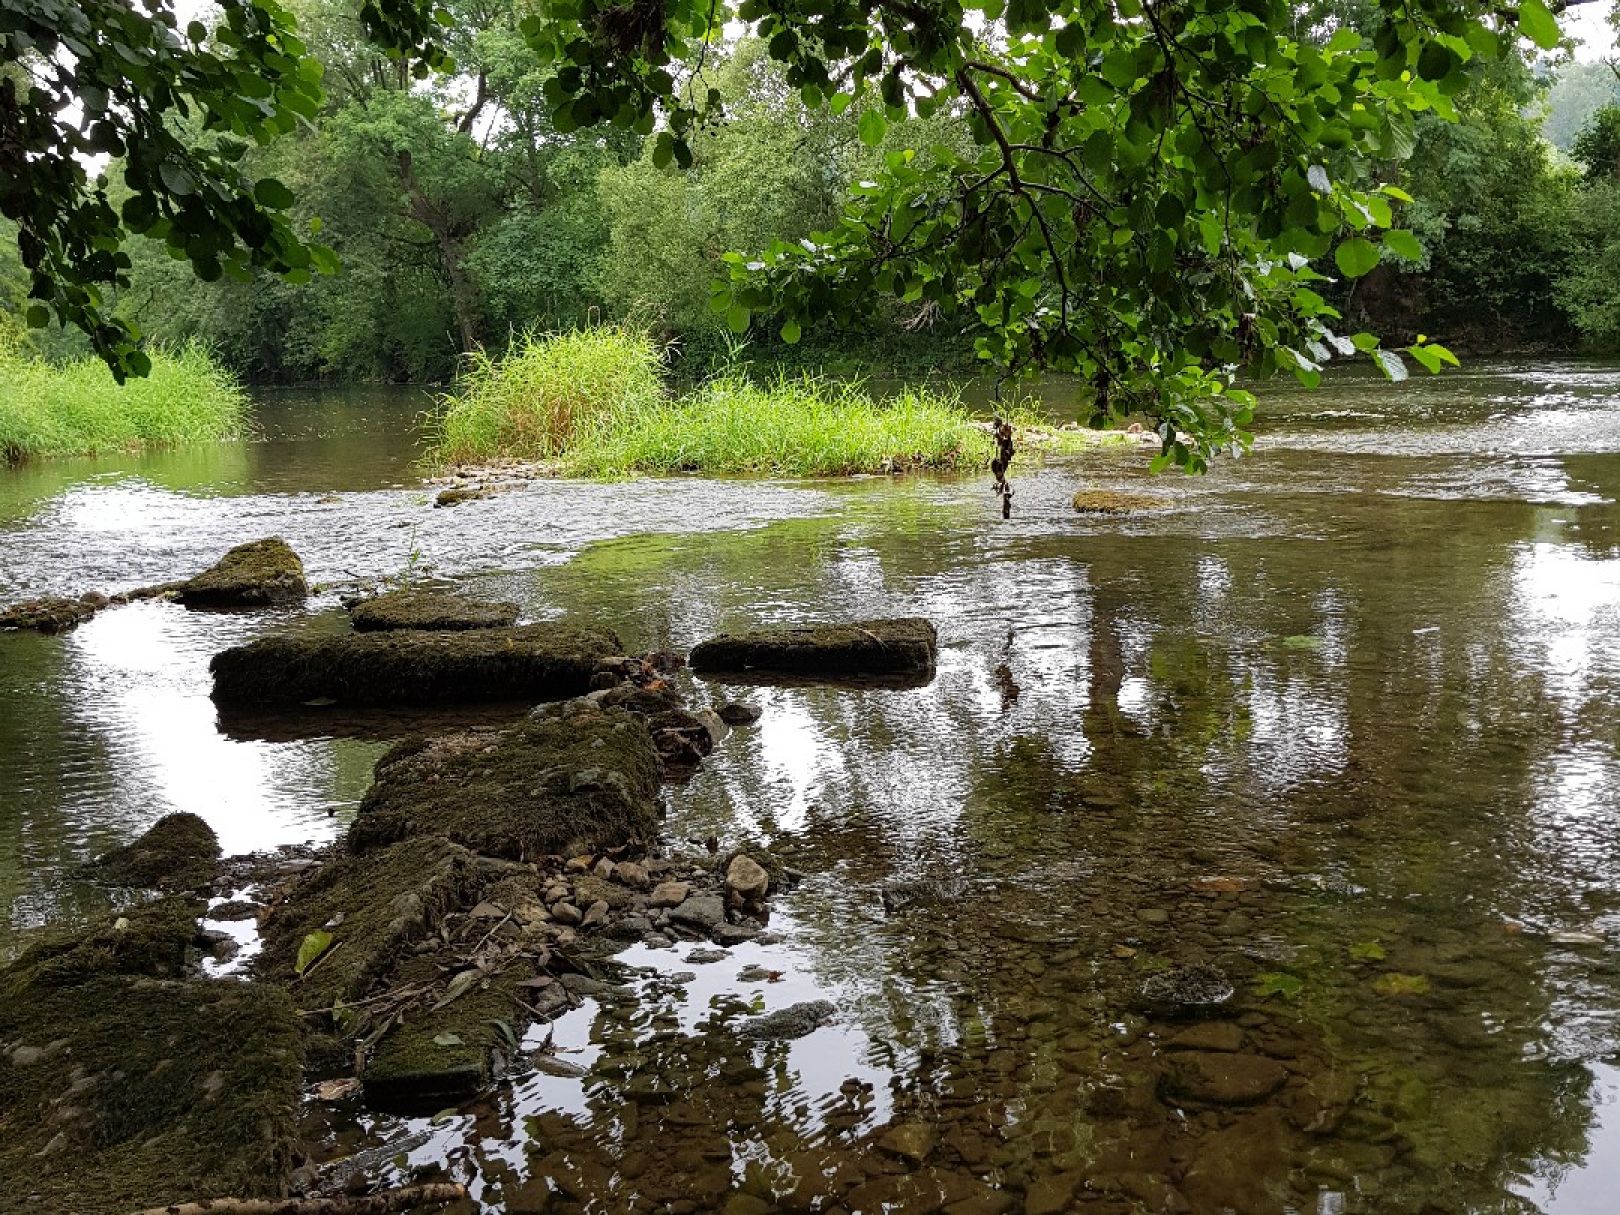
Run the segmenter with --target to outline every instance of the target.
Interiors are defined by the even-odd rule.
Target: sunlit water
[[[1488,368],[1398,387],[1349,376],[1318,392],[1270,395],[1257,453],[1201,479],[1149,478],[1135,456],[1016,469],[1016,513],[1003,523],[985,478],[766,484],[692,479],[600,486],[545,482],[448,510],[435,509],[412,464],[420,393],[274,394],[260,401],[261,441],[132,460],[56,463],[0,474],[0,598],[136,586],[191,574],[234,543],[273,533],[289,539],[322,589],[304,612],[212,616],[157,602],[110,611],[63,638],[0,635],[0,944],[90,898],[62,874],[177,808],[203,814],[231,852],[330,838],[353,812],[383,742],[341,738],[272,742],[224,734],[206,696],[209,655],[278,628],[339,628],[338,591],[405,570],[522,603],[526,618],[578,617],[611,622],[630,648],[686,647],[723,627],[825,617],[923,613],[937,622],[943,647],[938,678],[918,691],[748,690],[764,718],[726,741],[689,784],[668,790],[670,845],[710,835],[768,843],[809,876],[775,901],[776,944],[737,947],[723,963],[687,963],[688,947],[626,954],[642,975],[625,999],[592,1002],[529,1037],[588,1070],[583,1079],[531,1073],[460,1114],[372,1132],[418,1131],[403,1164],[446,1163],[486,1210],[719,1209],[749,1193],[798,1211],[793,1192],[841,1195],[827,1210],[1004,1210],[1334,1212],[1607,1212],[1620,1171],[1620,532],[1620,368],[1566,364]],[[1239,984],[1231,1044],[1287,1081],[1244,1105],[1179,1099],[1165,1077],[1179,1025],[1143,1017],[1134,998],[1145,976],[1174,962],[1215,963]],[[816,997],[835,1002],[838,1021],[792,1043],[749,1045],[727,1030],[739,1017]],[[1161,495],[1165,509],[1121,519],[1075,516],[1066,502],[1080,481]],[[910,1177],[872,1141],[896,1121],[933,1127],[925,1162]],[[885,882],[937,878],[938,896],[885,907]]]

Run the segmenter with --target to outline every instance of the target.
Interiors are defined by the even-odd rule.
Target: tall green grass
[[[992,449],[989,438],[955,397],[912,388],[878,401],[857,383],[834,382],[816,376],[782,376],[761,384],[729,371],[678,400],[664,399],[595,434],[563,454],[564,470],[578,475],[611,476],[639,473],[662,475],[687,472],[776,476],[827,476],[984,466]]]
[[[481,351],[471,356],[458,392],[444,398],[435,421],[433,456],[443,463],[489,463],[504,460],[552,460],[663,401],[660,349],[645,335],[621,326],[601,326],[560,334],[525,334],[516,338],[503,358],[495,358]]]
[[[201,346],[189,345],[173,352],[153,351],[150,376],[118,385],[99,358],[87,357],[64,364],[51,364],[13,348],[0,348],[0,462],[16,463],[39,458],[95,454],[214,441],[242,436],[247,426],[247,396],[236,382]]]

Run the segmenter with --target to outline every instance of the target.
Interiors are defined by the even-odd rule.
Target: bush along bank
[[[247,432],[247,397],[235,379],[201,346],[187,345],[175,351],[153,351],[149,376],[117,384],[100,358],[88,357],[57,365],[14,349],[0,349],[0,463],[166,447],[239,438]]]
[[[980,469],[987,467],[995,447],[988,429],[954,394],[911,387],[885,399],[872,394],[861,385],[804,373],[759,380],[733,367],[676,397],[662,385],[663,353],[649,338],[622,327],[604,327],[564,335],[520,338],[502,360],[477,355],[458,393],[445,397],[435,421],[434,464],[495,472],[604,478],[688,473],[805,477]],[[1035,410],[1020,406],[1013,419],[1036,451],[1078,451],[1121,436],[1043,425]],[[457,482],[438,499],[444,506],[483,495],[475,484]]]

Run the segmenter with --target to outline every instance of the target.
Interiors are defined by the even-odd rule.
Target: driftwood
[[[281,1199],[216,1198],[147,1209],[137,1215],[391,1215],[425,1205],[446,1203],[466,1198],[467,1192],[463,1185],[451,1183],[432,1183],[398,1188],[366,1196]]]

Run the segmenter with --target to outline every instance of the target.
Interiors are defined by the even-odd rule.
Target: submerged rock
[[[406,589],[386,593],[361,600],[351,605],[348,609],[352,625],[357,631],[422,630],[460,630],[505,627],[515,624],[518,613],[518,605],[511,602],[481,602],[450,594]]]
[[[1076,491],[1072,499],[1072,509],[1083,514],[1122,515],[1155,508],[1164,505],[1162,499],[1148,495],[1117,491],[1092,489]]]
[[[1257,1055],[1210,1051],[1186,1051],[1169,1054],[1164,1075],[1164,1090],[1171,1097],[1209,1104],[1228,1105],[1251,1104],[1268,1097],[1283,1085],[1289,1075],[1283,1065],[1274,1060]]]
[[[528,719],[514,728],[495,734],[472,733],[403,743],[378,760],[375,782],[363,799],[348,840],[360,852],[412,836],[437,835],[487,855],[523,860],[580,847],[594,848],[653,838],[659,818],[657,757],[644,721],[624,711],[586,708],[568,715]]]
[[[771,1013],[745,1020],[737,1029],[738,1036],[749,1039],[784,1040],[802,1038],[831,1021],[836,1013],[835,1007],[825,999],[797,1003]]]
[[[204,820],[195,814],[177,813],[165,816],[132,843],[113,849],[85,866],[85,875],[93,880],[113,886],[197,890],[209,885],[217,871],[221,852],[217,836]]]
[[[1173,965],[1149,976],[1140,988],[1142,1001],[1150,1011],[1164,1017],[1198,1017],[1210,1015],[1229,1002],[1235,994],[1234,984],[1219,968],[1205,964]]]
[[[255,706],[326,701],[347,705],[376,706],[561,699],[586,693],[599,661],[622,650],[617,637],[607,630],[539,623],[518,627],[426,632],[407,630],[326,636],[272,636],[223,651],[212,658],[213,697],[222,704]]]
[[[937,636],[932,623],[919,617],[855,622],[847,624],[801,626],[722,635],[697,646],[690,655],[691,667],[701,673],[782,675],[815,678],[845,678],[865,676],[932,677],[937,649]]]
[[[180,903],[168,900],[155,911],[142,909],[79,936],[30,950],[0,976],[0,1109],[5,1111],[5,1134],[0,1136],[0,1192],[31,1210],[110,1215],[223,1195],[271,1198],[284,1193],[292,1165],[301,1083],[300,1032],[294,1006],[282,990],[230,981],[173,978],[173,959],[189,950],[197,924]],[[143,939],[141,949],[117,949],[120,936]]]
[[[284,539],[273,537],[233,547],[214,566],[179,586],[175,597],[186,606],[216,608],[252,607],[300,602],[308,595],[308,586],[301,560]]]

